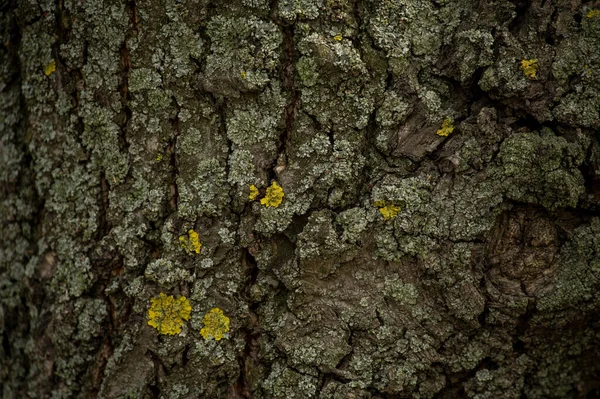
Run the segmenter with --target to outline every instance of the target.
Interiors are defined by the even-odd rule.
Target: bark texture
[[[597,398],[600,392],[600,2],[573,0],[0,0],[0,395],[4,398],[436,398]],[[150,299],[162,294],[187,297],[193,310],[178,335],[162,335],[148,324]],[[218,307],[230,321],[230,329],[220,341],[201,335],[206,313]],[[279,207],[260,203],[275,180],[285,194]],[[191,230],[199,234],[200,254],[195,250]],[[251,186],[258,188],[257,198],[250,200]]]

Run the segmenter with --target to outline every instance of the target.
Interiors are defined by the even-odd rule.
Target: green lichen
[[[146,268],[144,275],[148,280],[155,282],[166,288],[174,288],[176,285],[185,281],[190,281],[190,275],[187,270],[175,267],[171,261],[164,259],[158,259],[158,260],[151,262]]]
[[[403,283],[400,279],[398,275],[392,275],[385,278],[385,295],[390,297],[394,299],[403,305],[412,305],[416,304],[418,296],[418,292],[416,288],[413,284],[409,283]]]
[[[498,157],[501,163],[503,173],[506,179],[505,184],[506,195],[512,199],[523,202],[538,203],[552,210],[562,207],[576,207],[580,195],[585,191],[583,178],[578,168],[583,160],[582,148],[577,143],[569,143],[563,138],[554,135],[552,131],[545,129],[542,135],[535,133],[525,133],[512,135],[503,142]]]
[[[317,389],[317,378],[309,375],[304,375],[287,368],[279,363],[276,363],[267,379],[263,383],[264,389],[273,397],[286,397],[294,399],[306,398],[315,396]]]
[[[282,36],[275,24],[254,17],[242,18],[229,18],[222,16],[216,16],[208,23],[207,32],[211,39],[211,53],[207,58],[206,71],[206,85],[212,91],[221,93],[231,96],[236,96],[238,91],[262,89],[271,81],[270,75],[274,73],[279,64],[278,50],[282,40]],[[242,71],[247,76],[242,79]]]
[[[278,3],[278,10],[282,18],[288,22],[293,22],[299,19],[314,19],[318,17],[320,8],[323,6],[323,0],[283,0]]]
[[[597,293],[600,283],[600,262],[595,254],[600,248],[600,220],[594,217],[589,224],[581,226],[575,230],[572,240],[563,248],[559,256],[558,270],[552,289],[543,296],[538,305],[539,309],[543,311],[554,311],[577,304],[580,309],[594,306],[600,299]]]

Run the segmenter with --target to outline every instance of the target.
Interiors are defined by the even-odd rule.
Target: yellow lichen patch
[[[251,200],[255,200],[259,193],[259,192],[258,188],[254,185],[250,185],[249,188],[249,199]]]
[[[392,202],[388,203],[380,203],[383,201],[378,201],[375,205],[379,207],[379,211],[385,220],[389,220],[397,216],[398,214],[401,210],[400,206],[395,206]],[[379,204],[378,206],[377,204],[378,202]]]
[[[56,71],[56,64],[55,60],[52,60],[45,68],[44,72],[47,77]]]
[[[526,76],[531,79],[535,79],[537,74],[538,65],[537,63],[537,59],[531,59],[529,60],[522,60],[520,69],[521,68]]]
[[[440,136],[445,137],[452,133],[454,129],[453,120],[450,118],[446,118],[443,122],[441,128],[436,131],[436,134]]]
[[[183,235],[179,237],[179,239],[183,248],[190,252],[194,252],[199,255],[201,250],[202,245],[199,240],[199,236],[197,232],[192,229],[188,230],[188,236]]]
[[[205,340],[207,340],[212,337],[217,341],[221,340],[224,336],[225,333],[229,331],[230,319],[226,316],[224,314],[222,310],[218,308],[213,308],[207,313],[205,315],[203,319],[204,327],[200,331],[200,333]]]
[[[241,70],[240,75],[242,79],[246,79],[247,75],[248,74],[244,71],[242,71]]]
[[[271,206],[276,208],[280,205],[283,199],[284,195],[283,189],[274,181],[271,186],[266,189],[266,196],[261,199],[261,203],[267,207]]]
[[[587,13],[586,17],[589,18],[600,18],[600,10],[596,9],[592,9]]]
[[[342,34],[340,33],[335,36],[334,37],[335,40],[337,41],[341,41],[343,38]]]
[[[158,297],[154,297],[150,299],[151,306],[148,311],[148,324],[157,329],[160,334],[165,334],[172,335],[180,333],[184,320],[189,320],[192,308],[187,298],[183,296],[176,299],[172,295],[168,296],[161,292]]]

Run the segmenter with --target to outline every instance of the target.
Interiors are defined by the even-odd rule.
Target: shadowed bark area
[[[0,397],[5,398],[317,398],[321,399],[466,398],[600,398],[600,2],[578,0],[231,0],[0,0]],[[177,305],[168,328],[154,328],[161,306]]]

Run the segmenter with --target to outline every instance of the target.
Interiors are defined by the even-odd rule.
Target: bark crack
[[[243,295],[249,304],[248,320],[245,326],[241,332],[246,343],[244,348],[238,357],[238,362],[240,369],[240,373],[237,382],[233,387],[232,396],[234,398],[244,399],[253,397],[252,374],[256,368],[258,363],[257,357],[259,349],[258,339],[259,317],[257,313],[260,302],[252,301],[252,289],[257,280],[259,270],[256,261],[248,248],[244,248],[242,263],[246,273],[246,280],[245,289]]]
[[[170,155],[171,175],[172,180],[171,185],[171,193],[170,206],[172,211],[177,212],[178,208],[178,200],[179,192],[177,180],[179,174],[177,156],[177,143],[180,132],[180,123],[179,114],[182,109],[175,96],[172,96],[172,100],[177,108],[176,114],[172,120],[173,131],[173,135],[167,147],[167,151]]]
[[[271,13],[273,21],[280,27],[283,35],[283,47],[281,76],[284,90],[289,96],[289,100],[284,109],[284,127],[277,150],[277,155],[272,165],[269,178],[274,179],[279,171],[278,167],[282,165],[285,161],[286,154],[286,146],[289,137],[293,130],[297,111],[298,103],[300,99],[300,91],[297,89],[295,76],[296,72],[295,57],[296,59],[295,30],[295,24],[285,24],[279,16],[277,11],[279,4],[278,0],[271,2]]]

